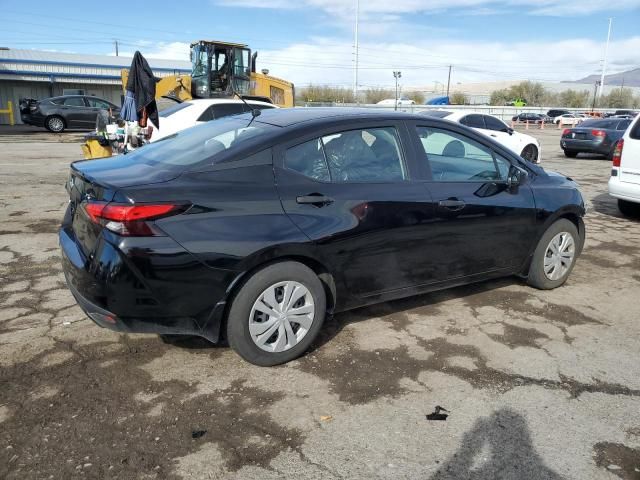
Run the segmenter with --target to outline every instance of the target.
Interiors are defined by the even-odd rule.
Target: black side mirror
[[[508,187],[513,188],[519,186],[527,176],[527,172],[523,169],[512,164],[509,169],[508,175],[506,181]]]
[[[514,129],[510,127],[506,127],[506,128],[501,131],[503,131],[509,134],[509,135],[513,135],[514,131]]]

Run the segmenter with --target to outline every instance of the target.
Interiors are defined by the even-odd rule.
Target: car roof
[[[405,119],[416,119],[415,114],[402,112],[388,111],[383,111],[375,109],[365,108],[333,107],[302,107],[300,108],[292,108],[272,109],[262,110],[261,115],[256,121],[282,127],[287,127],[299,124],[312,122],[317,123],[329,123],[329,121],[348,119],[367,120],[381,120],[392,119],[396,120]],[[234,117],[251,119],[251,114],[247,113]]]

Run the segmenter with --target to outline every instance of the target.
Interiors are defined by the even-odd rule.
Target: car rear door
[[[91,127],[95,126],[95,115],[89,107],[82,96],[71,96],[64,99],[62,106],[59,108],[68,128],[78,128]],[[93,116],[93,122],[89,123],[89,116]]]
[[[416,121],[410,130],[415,138],[419,161],[423,162],[427,173],[424,184],[434,201],[435,216],[424,244],[424,251],[429,253],[432,268],[443,281],[474,275],[515,271],[523,263],[535,237],[535,204],[532,191],[527,182],[511,188],[506,181],[511,164],[508,156],[495,149],[486,141],[461,129],[423,121]]]
[[[624,135],[624,142],[619,174],[621,182],[640,184],[640,115],[638,115]]]
[[[403,122],[388,121],[344,125],[312,133],[277,147],[274,160],[277,185],[284,209],[291,219],[309,239],[316,243],[319,254],[353,296],[364,297],[378,293],[424,283],[431,273],[425,270],[424,239],[433,218],[433,206],[432,201],[422,182],[413,180],[412,166],[415,154]]]

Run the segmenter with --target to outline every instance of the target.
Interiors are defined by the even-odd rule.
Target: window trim
[[[428,125],[427,122],[412,122],[407,126],[414,131],[412,133],[415,137],[416,147],[417,151],[416,156],[416,161],[422,163],[427,166],[424,170],[428,170],[428,178],[424,178],[423,181],[429,183],[449,183],[482,184],[490,182],[500,184],[506,184],[508,179],[492,180],[487,179],[471,180],[455,180],[451,181],[434,179],[432,172],[430,159],[423,145],[417,130],[419,128],[424,128],[437,129],[464,137],[481,146],[491,153],[492,159],[497,172],[500,172],[497,163],[496,155],[508,163],[509,167],[514,166],[512,159],[491,147],[479,139],[460,131],[456,128],[446,128],[450,126],[436,125]],[[519,167],[530,171],[523,166],[515,164]]]
[[[407,143],[412,141],[410,137],[404,138],[407,132],[402,130],[406,127],[404,123],[396,120],[380,121],[373,120],[356,123],[351,122],[340,125],[334,125],[315,131],[285,142],[283,142],[274,147],[274,166],[285,170],[289,173],[297,175],[311,182],[322,184],[344,185],[355,184],[383,185],[388,184],[404,184],[413,180],[410,165],[410,153]],[[338,182],[332,180],[328,182],[312,178],[302,174],[285,166],[285,161],[286,151],[290,148],[300,145],[312,140],[317,139],[322,140],[323,137],[339,133],[356,130],[360,130],[375,129],[376,128],[391,128],[395,129],[395,136],[398,143],[401,165],[406,178],[398,180],[360,181]],[[324,149],[324,144],[322,141],[323,155],[325,159],[325,164],[329,172],[329,177],[332,178],[330,170]]]

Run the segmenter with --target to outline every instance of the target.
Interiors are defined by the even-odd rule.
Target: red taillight
[[[614,150],[612,158],[612,166],[616,167],[620,167],[621,163],[621,157],[623,149],[624,143],[624,139],[620,139],[617,143]]]
[[[571,129],[564,129],[562,133],[562,136],[564,136],[568,135],[571,131]]]
[[[606,136],[606,132],[602,130],[592,130],[591,133],[593,136],[600,137],[604,137]]]
[[[90,218],[94,223],[98,223],[110,230],[121,235],[128,236],[152,236],[163,235],[160,231],[147,221],[177,214],[185,210],[185,206],[177,204],[147,204],[127,205],[90,201],[84,205],[85,210]]]

